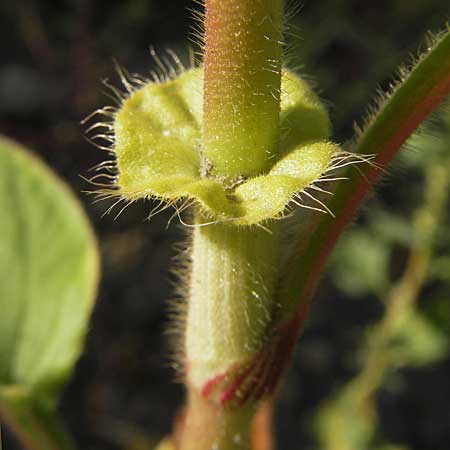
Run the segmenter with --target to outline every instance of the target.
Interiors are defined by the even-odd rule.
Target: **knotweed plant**
[[[402,72],[402,80],[379,103],[379,108],[356,138],[351,153],[330,140],[331,129],[326,109],[307,82],[283,66],[283,6],[281,0],[206,0],[202,25],[203,59],[202,65],[185,69],[175,54],[169,50],[166,60],[153,53],[158,69],[150,80],[118,70],[125,92],[112,88],[119,100],[118,108],[107,107],[95,112],[112,120],[92,124],[93,138],[111,143],[103,148],[113,153],[113,160],[102,163],[92,181],[101,187],[100,198],[115,197],[126,205],[140,199],[153,199],[158,205],[151,214],[171,206],[191,232],[181,290],[185,291],[177,328],[183,330],[177,344],[178,359],[187,393],[187,408],[171,445],[182,450],[226,450],[255,448],[250,435],[251,423],[263,399],[270,401],[288,360],[325,261],[337,238],[396,151],[433,108],[450,92],[450,38],[447,32],[430,43],[430,48],[413,69]],[[102,183],[101,177],[113,182]]]

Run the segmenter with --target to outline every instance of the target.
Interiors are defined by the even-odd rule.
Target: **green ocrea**
[[[140,89],[133,92],[122,104],[114,119],[115,149],[119,172],[117,182],[118,194],[127,199],[156,198],[172,203],[182,199],[191,200],[200,207],[204,216],[211,221],[229,223],[235,225],[251,225],[282,215],[293,196],[323,175],[339,148],[326,140],[330,132],[330,124],[326,110],[306,82],[289,71],[283,70],[281,88],[280,139],[273,164],[267,172],[248,179],[237,179],[231,184],[211,176],[211,165],[202,154],[202,114],[203,68],[188,69],[176,78],[159,83],[150,82]]]

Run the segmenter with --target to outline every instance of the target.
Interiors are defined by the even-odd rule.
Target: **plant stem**
[[[274,314],[273,291],[278,273],[279,232],[277,223],[268,224],[267,229],[235,226],[225,223],[200,226],[209,220],[196,210],[195,221],[199,226],[193,232],[192,261],[185,341],[186,375],[189,394],[188,406],[181,446],[182,450],[249,450],[249,436],[250,424],[259,400],[267,391],[265,383],[268,364],[263,349],[267,341]],[[281,32],[282,0],[206,0],[204,76],[203,133],[202,139],[203,175],[221,180],[229,188],[236,182],[267,170],[278,151],[281,71]]]
[[[341,233],[352,220],[367,194],[383,174],[383,171],[408,138],[434,109],[450,94],[450,32],[447,30],[412,70],[408,77],[400,84],[374,117],[355,145],[355,152],[361,154],[376,154],[375,165],[360,165],[361,174],[351,169],[346,170],[342,175],[350,179],[340,183],[327,205],[334,213],[336,218],[330,216],[316,217],[316,221],[311,226],[309,231],[311,238],[305,243],[303,235],[299,237],[296,249],[282,271],[283,277],[280,283],[280,299],[284,299],[288,318],[300,311],[303,315],[315,291],[320,275],[328,257]]]
[[[218,408],[214,402],[202,396],[194,390],[191,390],[189,397],[189,408],[181,443],[181,450],[250,450],[249,435],[251,419],[254,413],[254,407],[246,407],[235,411]]]
[[[277,154],[281,75],[281,38],[282,0],[206,0],[205,41],[204,66],[205,70],[204,87],[203,152],[210,175],[230,180],[258,174],[268,168],[272,157]]]
[[[191,295],[187,317],[186,340],[186,353],[189,364],[190,380],[198,389],[211,377],[228,369],[232,364],[250,357],[261,348],[261,340],[272,315],[271,297],[275,280],[278,250],[278,227],[271,225],[270,233],[265,230],[216,224],[203,227],[199,227],[194,230],[192,254],[192,271],[190,291]]]
[[[248,449],[248,430],[256,405],[264,390],[253,378],[259,373],[264,379],[262,372],[265,365],[259,353],[266,342],[267,334],[273,318],[274,308],[272,304],[273,292],[277,274],[279,237],[278,224],[274,223],[269,230],[218,224],[195,228],[193,237],[192,264],[189,305],[187,313],[185,351],[190,400],[187,425],[189,429],[184,449],[190,449],[193,441],[197,450],[216,448],[221,449]],[[204,447],[199,445],[199,433],[206,439]],[[200,431],[208,429],[210,434]]]
[[[386,310],[383,318],[369,329],[365,343],[366,350],[363,354],[362,371],[334,395],[329,403],[319,410],[319,426],[317,433],[322,448],[337,450],[344,448],[351,450],[358,450],[362,448],[369,448],[374,436],[378,421],[374,399],[374,395],[388,373],[402,366],[402,361],[398,359],[399,353],[392,351],[392,343],[397,339],[402,328],[410,321],[415,309],[415,304],[426,281],[438,229],[443,220],[449,198],[449,172],[448,158],[440,162],[435,162],[425,170],[426,177],[425,196],[422,204],[415,212],[413,221],[414,237],[405,270],[399,280],[385,296]],[[349,427],[362,428],[355,423],[354,417],[369,425],[366,433],[351,433]],[[348,406],[352,404],[352,411],[348,411]]]

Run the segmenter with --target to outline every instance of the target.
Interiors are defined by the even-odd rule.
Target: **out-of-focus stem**
[[[379,386],[390,362],[386,357],[385,345],[409,317],[408,313],[416,301],[426,279],[433,248],[435,235],[448,201],[450,184],[449,179],[450,172],[445,165],[435,164],[428,168],[426,172],[426,188],[424,202],[417,210],[414,217],[414,240],[404,273],[400,279],[387,295],[386,302],[386,315],[372,331],[371,336],[378,343],[368,355],[366,365],[359,378],[367,388],[367,396]]]
[[[336,216],[317,217],[308,232],[313,237],[306,241],[300,235],[297,244],[297,248],[281,271],[283,275],[280,284],[280,298],[285,304],[285,313],[289,318],[294,314],[302,313],[308,305],[315,291],[320,275],[329,255],[342,232],[353,219],[366,196],[382,175],[384,170],[408,138],[434,109],[450,94],[450,31],[447,31],[421,59],[408,76],[396,89],[380,110],[373,118],[355,145],[355,152],[362,154],[375,154],[374,164],[360,165],[361,175],[350,168],[342,174],[350,179],[338,184],[333,196],[326,203]]]
[[[367,351],[362,362],[363,366],[361,372],[339,392],[349,401],[336,404],[337,411],[332,415],[328,416],[328,421],[319,435],[322,447],[332,450],[338,450],[345,448],[351,450],[357,450],[362,447],[367,448],[360,441],[357,445],[352,439],[349,431],[345,426],[347,422],[339,423],[339,418],[347,415],[338,408],[347,408],[349,403],[353,405],[355,417],[371,414],[373,423],[377,420],[372,396],[382,383],[387,372],[399,363],[389,351],[389,346],[399,331],[410,317],[421,290],[426,280],[428,269],[432,255],[436,232],[445,212],[449,197],[450,182],[448,164],[432,164],[426,171],[426,182],[425,197],[422,204],[416,211],[414,215],[414,239],[404,273],[399,280],[386,295],[384,299],[386,306],[386,311],[384,317],[372,327],[367,337]],[[365,437],[368,446],[373,435],[369,434]]]

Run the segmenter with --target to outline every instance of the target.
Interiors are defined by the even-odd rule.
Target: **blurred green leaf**
[[[70,438],[65,432],[63,426],[58,417],[53,411],[42,407],[34,401],[32,392],[27,389],[20,386],[2,386],[0,393],[0,414],[3,420],[10,426],[12,431],[17,434],[23,446],[28,449],[35,450],[71,450],[74,448]]]
[[[345,294],[356,297],[372,293],[378,294],[384,292],[388,287],[388,267],[390,248],[386,243],[379,239],[377,239],[368,231],[355,229],[343,236],[338,243],[330,259],[330,274],[337,287]]]
[[[56,421],[52,416],[60,391],[81,351],[96,291],[98,276],[98,255],[95,240],[87,220],[79,204],[63,183],[41,162],[13,141],[0,138],[0,251],[0,414],[29,448],[58,449],[68,448],[57,433],[53,433],[55,426],[46,426]],[[37,437],[39,432],[49,433],[48,442]]]
[[[448,285],[444,285],[435,292],[433,296],[426,298],[422,305],[426,316],[433,324],[436,327],[443,333],[450,337],[450,302],[448,296]]]
[[[434,278],[439,280],[446,281],[450,282],[450,256],[445,255],[445,256],[435,258],[431,263],[430,272],[430,278]]]
[[[406,246],[410,246],[413,239],[413,228],[410,220],[399,216],[385,210],[378,209],[371,212],[369,216],[370,220],[370,227],[374,234],[376,235],[377,239],[381,239],[390,244],[398,244]]]
[[[420,313],[411,309],[409,314],[405,317],[397,331],[389,343],[389,350],[392,356],[391,360],[399,365],[418,366],[424,366],[440,360],[447,355],[449,348],[448,336],[435,326]]]
[[[321,407],[315,417],[315,428],[320,444],[320,448],[328,450],[360,450],[369,448],[369,445],[376,427],[376,412],[372,403],[365,395],[365,391],[360,388],[360,382],[356,383],[350,384],[336,394]]]

